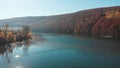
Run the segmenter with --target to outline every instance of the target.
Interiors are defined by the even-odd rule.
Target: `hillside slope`
[[[0,23],[7,22],[14,25],[15,26],[17,26],[19,24],[21,25],[26,24],[30,25],[30,26],[32,30],[32,31],[39,32],[57,33],[62,33],[75,34],[79,35],[83,34],[84,35],[101,36],[103,37],[103,36],[120,37],[120,6],[116,6],[114,7],[110,7],[100,8],[85,10],[73,13],[60,15],[49,16],[39,17],[26,17],[16,18],[10,19],[0,20]]]
[[[75,13],[63,15],[54,16],[49,20],[44,21],[44,23],[39,23],[32,25],[33,31],[46,32],[52,32],[61,33],[76,34],[81,35],[79,34],[98,36],[105,36],[120,37],[120,6],[118,6],[116,7],[100,8],[87,10],[81,11]]]

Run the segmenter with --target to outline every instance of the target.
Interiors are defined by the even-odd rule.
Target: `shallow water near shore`
[[[91,38],[81,37],[72,36],[68,35],[54,34],[39,34],[39,33],[35,35],[41,39],[42,37],[42,40],[38,40],[34,41],[30,44],[28,45],[29,44],[20,45],[16,47],[16,46],[8,48],[4,48],[2,51],[3,48],[0,48],[0,68],[118,68],[120,67],[119,62],[120,64],[120,43],[119,41],[107,40]]]

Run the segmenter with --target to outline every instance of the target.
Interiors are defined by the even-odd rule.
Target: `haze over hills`
[[[40,32],[57,33],[61,33],[76,34],[80,35],[81,34],[88,35],[101,36],[105,36],[120,37],[120,6],[116,6],[114,7],[110,7],[100,8],[85,10],[73,13],[60,15],[49,16],[45,16],[29,17],[25,17],[15,18],[0,20],[0,24],[2,25],[4,23],[10,23],[10,25],[15,26],[20,26],[24,24],[30,25],[32,31],[36,32]]]
[[[44,16],[40,16],[36,17],[38,16],[34,17],[30,16],[28,17],[23,17],[13,18],[0,20],[0,25],[4,24],[5,23],[9,23],[10,25],[10,26],[14,27],[18,27],[23,25],[27,25],[28,23],[28,25],[36,23],[39,23],[47,19],[48,18]]]

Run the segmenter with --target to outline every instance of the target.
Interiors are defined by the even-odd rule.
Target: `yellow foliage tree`
[[[7,40],[12,39],[13,35],[13,33],[11,32],[7,32],[6,40],[7,38]]]
[[[27,38],[32,39],[32,32],[28,32],[27,37]]]
[[[106,14],[105,18],[120,18],[120,12],[118,11],[112,11],[110,12],[106,12]]]
[[[0,33],[0,37],[4,39],[5,38],[5,34],[2,30]]]
[[[16,42],[16,35],[13,35],[13,41]]]

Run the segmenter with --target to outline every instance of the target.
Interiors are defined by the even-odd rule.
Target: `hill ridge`
[[[75,34],[79,35],[83,34],[84,35],[101,36],[103,37],[105,36],[120,37],[120,6],[115,6],[113,7],[105,7],[101,8],[91,9],[80,11],[73,13],[58,15],[50,16],[34,17],[30,17],[16,18],[19,20],[17,20],[14,18],[15,19],[0,20],[0,23],[7,22],[11,23],[10,24],[14,23],[14,26],[19,24],[21,25],[26,24],[30,25],[30,26],[32,30],[32,31],[39,32],[61,33]]]

